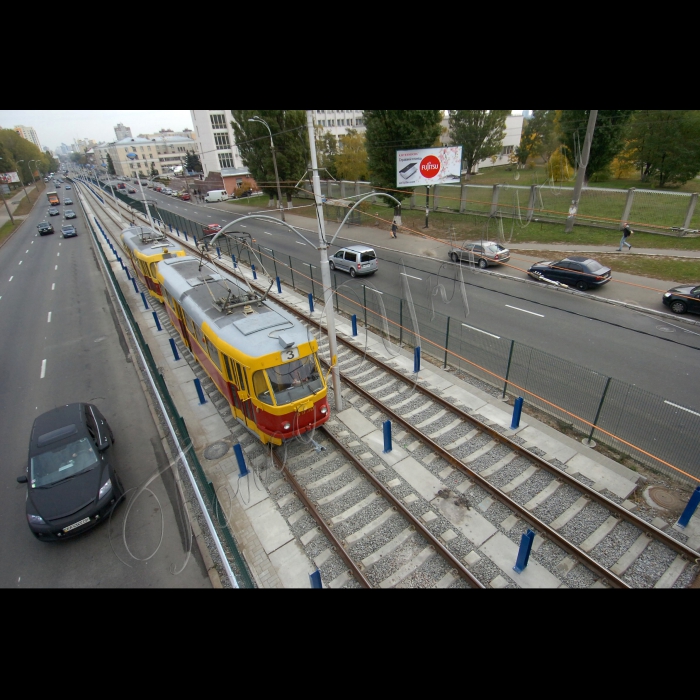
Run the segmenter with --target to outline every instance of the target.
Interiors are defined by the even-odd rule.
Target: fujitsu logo
[[[428,154],[421,162],[419,167],[421,175],[425,178],[430,178],[434,177],[439,173],[441,166],[439,159],[435,156]]]

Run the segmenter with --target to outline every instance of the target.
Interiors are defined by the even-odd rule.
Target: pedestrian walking
[[[622,239],[621,237],[620,244],[618,251],[621,252],[623,245],[628,247],[631,251],[632,247],[631,244],[628,243],[627,240],[633,233],[629,226],[628,222],[624,223]]]
[[[391,237],[393,238],[397,238],[396,232],[397,234],[397,228],[396,223],[393,222],[392,224],[391,231]]]

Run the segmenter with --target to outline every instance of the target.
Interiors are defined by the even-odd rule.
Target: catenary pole
[[[327,326],[332,372],[332,378],[336,409],[339,413],[343,409],[339,368],[337,364],[337,345],[335,327],[331,280],[325,231],[325,224],[315,142],[315,132],[313,123],[312,110],[306,110],[307,124],[313,176],[313,187],[319,231],[319,240],[320,264],[324,297],[324,305],[327,318]]]
[[[566,221],[565,232],[568,233],[572,232],[585,176],[586,169],[588,164],[593,135],[597,118],[598,110],[590,110],[585,138],[574,189],[572,202],[569,210],[569,214]]]

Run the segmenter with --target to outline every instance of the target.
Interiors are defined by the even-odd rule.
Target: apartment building
[[[29,126],[16,125],[14,128],[15,132],[23,138],[29,141],[38,147],[40,151],[43,150],[35,130],[33,127]]]
[[[123,125],[122,123],[118,123],[114,128],[117,142],[126,138],[131,138],[132,136],[131,128]]]

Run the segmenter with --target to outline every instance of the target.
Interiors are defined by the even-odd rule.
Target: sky
[[[140,133],[155,133],[162,129],[181,131],[185,128],[194,129],[189,110],[0,110],[0,128],[13,128],[18,125],[34,127],[42,147],[48,146],[52,151],[62,143],[69,145],[76,139],[93,139],[98,142],[116,140],[114,128],[119,122],[130,127],[134,136]]]

